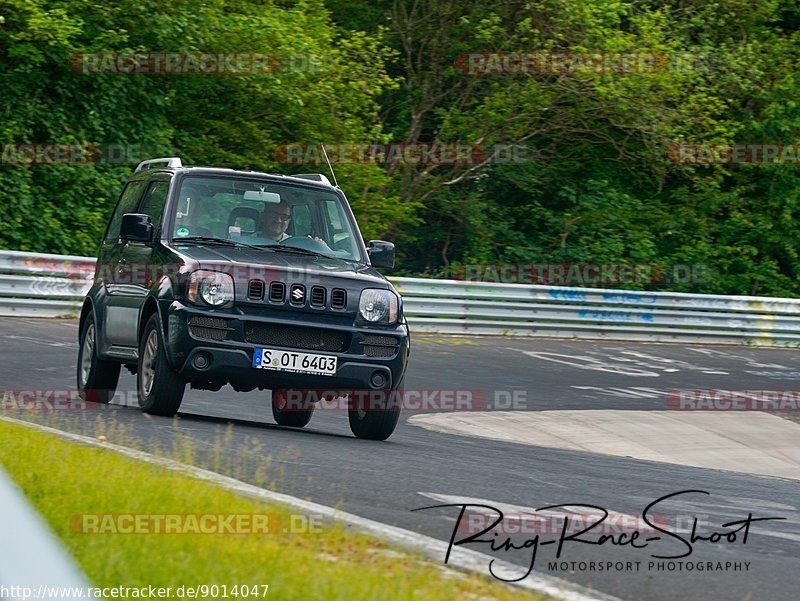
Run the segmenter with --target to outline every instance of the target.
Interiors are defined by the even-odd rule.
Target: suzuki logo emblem
[[[293,288],[292,293],[291,291],[292,300],[295,302],[299,302],[303,300],[304,296],[304,290],[300,286]]]

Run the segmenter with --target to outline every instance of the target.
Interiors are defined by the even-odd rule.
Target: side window
[[[169,185],[169,181],[158,181],[152,183],[145,194],[140,210],[140,212],[150,216],[155,229],[157,229],[164,211]]]
[[[125,213],[130,213],[135,211],[144,186],[144,182],[138,181],[129,183],[124,190],[113,214],[106,232],[105,239],[105,243],[115,243],[119,237],[122,217]]]

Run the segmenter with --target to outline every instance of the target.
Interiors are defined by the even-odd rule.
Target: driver
[[[279,242],[291,237],[285,232],[291,221],[291,211],[288,202],[283,199],[277,205],[267,205],[261,215],[261,220],[258,228],[255,235]]]
[[[279,204],[271,205],[267,205],[261,215],[261,221],[259,229],[256,232],[256,236],[272,240],[276,242],[280,242],[290,237],[286,232],[292,218],[290,206],[286,200],[282,199]],[[329,250],[327,243],[317,236],[308,236],[321,244]]]

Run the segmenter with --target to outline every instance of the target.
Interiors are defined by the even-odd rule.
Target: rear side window
[[[128,183],[122,194],[110,221],[105,238],[105,242],[109,243],[113,243],[118,240],[121,226],[122,216],[126,213],[130,213],[135,212],[144,187],[144,182],[138,181]]]
[[[146,193],[141,207],[140,212],[149,215],[154,226],[157,229],[164,211],[166,201],[169,187],[169,181],[158,181],[152,183]]]

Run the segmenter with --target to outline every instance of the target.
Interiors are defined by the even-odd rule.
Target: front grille
[[[327,294],[325,288],[321,286],[313,286],[311,289],[310,298],[310,302],[311,306],[318,307],[323,307],[325,304]]]
[[[190,333],[195,337],[220,341],[226,339],[229,330],[225,319],[213,317],[194,316],[189,319],[189,325]]]
[[[254,300],[262,300],[264,296],[264,290],[265,286],[263,281],[259,280],[251,280],[249,283],[247,295],[249,299]]]
[[[331,308],[337,309],[341,309],[345,308],[347,295],[345,289],[333,289],[331,292]]]
[[[368,345],[389,346],[399,346],[398,340],[395,338],[390,336],[374,335],[366,335],[363,340],[362,344]]]
[[[399,344],[396,338],[388,336],[372,335],[367,335],[361,343],[363,346],[363,353],[368,356],[377,357],[390,357],[395,355],[399,348]]]
[[[364,345],[363,350],[365,355],[373,357],[390,357],[394,356],[397,352],[397,347],[372,346],[368,345]]]
[[[280,324],[275,324],[252,322],[247,322],[245,326],[245,338],[249,343],[312,350],[342,352],[349,347],[350,333],[340,331]]]
[[[284,283],[275,281],[270,284],[269,291],[269,302],[280,303],[284,302],[286,287]]]

